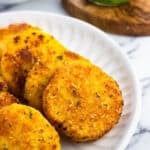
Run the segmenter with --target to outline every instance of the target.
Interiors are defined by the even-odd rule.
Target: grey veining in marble
[[[135,132],[126,150],[149,150],[150,148],[150,119],[149,115],[150,113],[150,36],[144,37],[139,37],[121,36],[110,34],[108,35],[117,42],[122,48],[125,53],[126,53],[134,67],[135,71],[137,74],[138,78],[139,78],[142,91],[142,110],[141,119]],[[32,1],[25,2],[21,4],[13,5],[6,5],[0,6],[0,11],[25,10],[39,10],[52,12],[67,15],[62,6],[60,0],[30,0]]]

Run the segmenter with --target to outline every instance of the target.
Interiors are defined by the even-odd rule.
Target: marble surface
[[[116,41],[122,48],[125,53],[126,53],[134,67],[135,71],[137,74],[138,78],[139,78],[142,91],[142,112],[140,121],[136,130],[129,144],[126,149],[127,150],[149,150],[150,148],[150,141],[149,143],[150,135],[150,120],[149,116],[150,112],[150,66],[149,68],[150,62],[150,36],[144,37],[142,37],[120,36],[106,33],[110,36],[110,37]],[[29,1],[17,4],[9,5],[0,5],[0,12],[4,11],[23,10],[36,10],[52,12],[61,14],[66,15],[68,15],[63,8],[60,0],[29,0]]]

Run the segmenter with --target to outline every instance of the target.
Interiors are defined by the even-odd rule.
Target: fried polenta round
[[[59,136],[55,130],[50,124],[42,115],[40,112],[28,106],[23,105],[19,104],[11,104],[13,105],[6,106],[1,109],[0,110],[0,149],[2,150],[7,149],[12,150],[60,150]]]
[[[50,79],[51,74],[52,76],[52,72],[49,71],[51,70],[44,65],[38,62],[38,63],[35,64],[28,74],[26,79],[24,93],[24,97],[28,105],[29,105],[41,111],[42,111],[42,95],[44,90],[48,84],[48,83]]]
[[[73,63],[73,64],[65,66],[56,71],[49,83],[49,84],[45,90],[43,96],[43,110],[46,116],[51,123],[61,132],[75,141],[82,142],[88,141],[95,140],[102,136],[112,128],[118,121],[120,117],[122,110],[123,104],[122,95],[118,85],[114,79],[105,73],[99,68],[93,65],[87,64]]]
[[[22,32],[26,31],[31,28],[31,25],[24,23],[21,23],[17,24],[10,24],[9,26],[2,28],[0,28],[0,36],[1,34],[0,39],[0,60],[2,56],[5,51],[7,51],[7,48],[10,46],[6,45],[6,38],[10,37],[13,38],[14,36],[14,42],[17,44],[19,40],[19,37],[17,35],[22,33]],[[37,27],[32,27],[32,29],[34,28],[34,30],[39,30]],[[11,49],[12,51],[12,48]]]
[[[10,105],[14,103],[19,103],[19,100],[11,94],[7,92],[1,91],[0,94],[0,109],[5,106]]]
[[[28,74],[26,80],[24,93],[24,97],[29,105],[40,110],[42,110],[42,100],[43,92],[46,87],[51,79],[56,69],[62,66],[70,64],[76,62],[85,63],[89,63],[89,61],[81,56],[73,52],[69,51],[65,50],[67,51],[59,51],[51,56],[51,59],[44,63],[43,64],[39,62],[35,64],[31,70]]]
[[[22,28],[18,25],[14,25],[10,26],[6,29],[4,29],[8,36],[4,36],[1,41],[0,39],[1,70],[2,75],[6,81],[10,90],[14,95],[18,97],[22,97],[23,89],[24,89],[25,79],[29,70],[33,67],[34,63],[42,60],[43,62],[49,60],[47,59],[51,59],[51,55],[56,51],[60,51],[65,49],[58,41],[54,39],[54,37],[44,32],[38,28],[28,25],[24,24]],[[18,32],[13,32],[15,30]]]

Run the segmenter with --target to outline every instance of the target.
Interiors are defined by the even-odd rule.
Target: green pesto
[[[131,0],[88,0],[91,2],[97,5],[101,5],[110,6],[116,6],[122,4],[127,3]]]

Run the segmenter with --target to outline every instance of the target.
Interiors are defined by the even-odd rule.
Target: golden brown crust
[[[3,78],[5,79],[8,85],[10,91],[14,94],[19,97],[21,97],[21,94],[23,91],[25,80],[28,70],[31,69],[31,68],[34,63],[34,59],[30,52],[27,50],[23,50],[19,52],[16,52],[15,56],[13,56],[10,54],[5,54],[2,56],[1,65],[1,69]],[[26,53],[28,56],[28,58],[22,57],[22,53]]]
[[[2,75],[8,84],[10,91],[15,95],[19,97],[22,97],[23,90],[25,81],[25,79],[29,70],[31,69],[35,62],[40,61],[44,61],[46,62],[49,58],[50,60],[49,55],[56,49],[54,48],[64,49],[64,47],[51,36],[37,28],[29,25],[24,24],[18,25],[19,24],[15,24],[3,29],[2,28],[0,32],[4,31],[5,35],[0,41],[0,45],[1,71]]]
[[[27,29],[32,27],[28,24],[24,23],[20,23],[16,24],[11,24],[7,27],[1,28],[0,31],[0,36],[1,34],[0,39],[1,41],[5,36],[12,35],[19,33],[24,32],[24,30],[28,30]],[[34,28],[36,28],[35,26]]]
[[[44,65],[40,63],[36,63],[31,70],[30,70],[26,79],[25,87],[24,92],[24,97],[26,100],[28,105],[29,105],[35,108],[40,110],[41,112],[42,110],[42,96],[43,92],[47,85],[49,81],[52,74],[51,70]]]
[[[19,37],[15,35],[20,34],[22,33],[30,28],[34,29],[34,30],[38,29],[37,30],[39,29],[35,27],[31,27],[31,25],[24,23],[19,23],[17,24],[11,24],[7,27],[1,28],[0,31],[0,36],[1,34],[0,39],[0,60],[3,53],[3,51],[7,49],[7,46],[4,41],[5,41],[5,37],[6,38],[9,36],[13,37],[14,35],[14,42],[17,44],[19,40]]]
[[[42,111],[41,105],[43,105],[44,112],[46,116],[53,125],[66,135],[76,141],[83,142],[97,139],[102,136],[114,126],[119,120],[122,110],[122,96],[118,85],[115,80],[114,80],[100,69],[90,63],[90,61],[73,52],[69,51],[55,39],[37,28],[26,24],[15,24],[0,30],[1,35],[0,40],[0,59],[1,63],[0,72],[3,78],[0,77],[0,139],[0,149],[12,148],[34,150],[40,149],[55,150],[60,150],[59,138],[56,132],[38,111],[30,107],[18,104],[11,104],[19,101],[13,96],[6,92],[9,90],[18,97],[22,97],[28,100],[28,104]]]
[[[0,92],[0,109],[5,106],[10,105],[14,103],[19,103],[19,100],[15,97],[9,93],[7,92]]]
[[[75,63],[70,65],[65,66],[56,71],[51,80],[49,84],[44,92],[43,103],[43,110],[46,116],[52,124],[58,128],[63,133],[71,138],[76,141],[82,142],[87,141],[94,140],[102,136],[114,126],[118,121],[120,117],[122,110],[123,102],[121,93],[118,85],[115,80],[114,80],[100,69],[92,65],[88,64]]]
[[[6,106],[1,109],[0,110],[0,126],[1,124],[0,131],[0,149],[6,149],[25,150],[60,150],[60,146],[59,139],[57,132],[55,130],[49,123],[42,115],[41,113],[31,107],[19,104],[11,104],[13,105]]]
[[[42,100],[43,92],[46,87],[51,79],[56,69],[61,67],[64,65],[70,64],[78,61],[82,63],[89,63],[89,61],[77,54],[70,51],[67,51],[67,49],[64,51],[58,51],[56,50],[54,54],[49,55],[50,59],[47,62],[43,63],[39,62],[35,64],[31,70],[30,70],[26,79],[24,94],[24,97],[27,101],[29,105],[40,110],[42,110]]]
[[[19,100],[14,96],[8,92],[8,88],[7,84],[2,77],[1,75],[0,77],[0,109],[5,106],[15,103],[19,103]]]
[[[149,35],[150,33],[150,8],[145,6],[148,2],[148,6],[149,6],[149,2],[146,0],[131,0],[132,4],[127,4],[116,7],[109,7],[97,6],[90,3],[86,0],[63,0],[63,2],[64,6],[69,13],[74,16],[84,20],[93,24],[108,32],[119,33],[117,34],[136,35]],[[138,5],[133,5],[136,3],[133,1],[141,1],[139,2],[140,4]],[[143,6],[140,8],[139,10],[139,6]]]
[[[1,75],[0,77],[0,92],[3,91],[8,91],[8,87],[7,84],[2,77]]]

